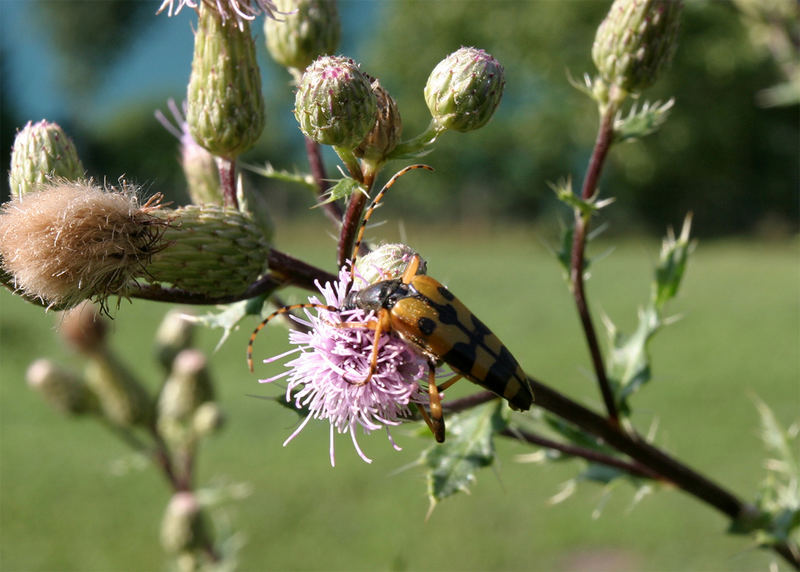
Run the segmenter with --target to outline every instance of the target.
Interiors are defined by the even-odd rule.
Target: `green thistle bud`
[[[215,296],[241,293],[265,271],[269,243],[261,227],[255,223],[250,215],[231,208],[214,205],[190,205],[173,211],[161,210],[158,215],[168,221],[159,242],[160,246],[147,263],[144,276],[155,282],[166,282],[190,292]]]
[[[201,404],[196,410],[192,418],[192,428],[196,436],[204,436],[209,435],[221,429],[225,420],[222,411],[216,402],[208,401]]]
[[[373,127],[360,144],[354,151],[356,157],[363,158],[374,161],[382,161],[394,150],[400,140],[402,132],[402,122],[396,102],[386,90],[380,85],[379,80],[373,79],[371,85],[377,104],[377,119]]]
[[[263,129],[265,121],[264,103],[262,98],[260,74],[256,59],[254,42],[247,22],[242,22],[241,30],[231,21],[226,25],[218,12],[209,8],[202,1],[195,38],[194,52],[187,99],[187,120],[193,139],[214,154],[224,158],[233,159],[251,147],[258,139]]]
[[[662,69],[668,65],[674,52],[682,4],[682,0],[615,0],[606,17],[598,28],[592,50],[592,57],[603,81],[610,85],[614,85],[628,92],[640,91],[654,83]]]
[[[319,56],[334,53],[338,47],[340,36],[340,25],[337,5],[334,0],[277,0],[275,3],[278,10],[285,14],[281,20],[266,18],[264,25],[267,48],[273,59],[280,64],[294,71],[297,76]]]
[[[103,414],[111,423],[124,427],[137,426],[148,426],[152,420],[153,412],[153,403],[146,389],[138,381],[125,366],[120,363],[109,351],[92,353],[86,366],[85,377],[89,388],[98,397]]]
[[[351,149],[359,145],[375,123],[377,114],[377,103],[369,80],[352,59],[336,56],[322,56],[313,62],[304,72],[296,94],[294,114],[304,134],[318,143]]]
[[[20,197],[45,182],[57,178],[76,180],[84,176],[84,169],[79,158],[74,144],[58,124],[43,120],[36,123],[28,122],[24,128],[17,133],[12,150],[9,177],[9,184],[12,196]]]
[[[190,422],[192,416],[201,403],[213,399],[213,389],[208,370],[206,357],[199,350],[187,349],[179,353],[174,360],[172,370],[162,389],[158,403],[158,412],[159,424],[165,421],[172,421],[183,423]]]
[[[161,526],[160,537],[162,546],[167,553],[177,554],[199,547],[205,537],[205,532],[200,504],[192,492],[178,492],[173,495],[167,507]]]
[[[165,369],[171,370],[176,356],[182,351],[191,346],[195,327],[194,323],[185,318],[186,312],[174,309],[166,313],[155,335],[154,349],[157,359]]]
[[[404,244],[399,243],[395,244],[386,244],[380,246],[368,254],[359,258],[356,263],[356,274],[369,284],[373,284],[380,281],[398,278],[402,275],[412,257],[418,253],[410,247]],[[420,264],[417,274],[426,274],[426,262],[420,258]]]
[[[87,387],[82,379],[47,359],[39,359],[30,365],[26,374],[27,383],[33,389],[37,391],[52,405],[64,414],[79,415],[96,411],[98,404],[95,396]]]
[[[505,83],[503,67],[489,54],[481,49],[463,47],[448,56],[436,66],[429,76],[424,91],[425,100],[438,129],[448,129],[463,132],[479,129],[489,121],[501,100]]]

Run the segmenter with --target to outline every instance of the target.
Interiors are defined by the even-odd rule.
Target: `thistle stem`
[[[236,194],[235,166],[236,164],[235,159],[229,159],[221,157],[215,157],[219,174],[221,187],[223,196],[223,205],[238,209],[238,200]]]
[[[361,220],[362,214],[367,203],[368,195],[358,191],[352,193],[343,221],[337,251],[337,265],[342,268],[351,255],[355,239]],[[369,190],[371,189],[375,179],[375,173],[370,172],[362,176],[362,184]]]
[[[586,296],[584,280],[585,246],[591,218],[576,208],[575,213],[575,223],[571,253],[570,278],[571,288],[592,361],[593,366],[609,418],[614,425],[619,425],[619,414],[607,374],[595,328],[591,316]],[[612,143],[614,117],[619,106],[610,102],[604,109],[594,148],[581,191],[581,198],[586,201],[594,196],[604,163]]]
[[[328,190],[330,184],[326,176],[325,168],[321,152],[321,146],[310,138],[305,137],[305,145],[312,175],[317,186],[318,190],[318,197],[322,197],[324,193]],[[328,218],[337,225],[341,223],[344,214],[339,203],[334,201],[322,203],[323,210]]]

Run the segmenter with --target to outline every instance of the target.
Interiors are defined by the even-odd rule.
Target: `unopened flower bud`
[[[40,393],[50,404],[60,411],[67,414],[78,415],[92,412],[97,410],[97,400],[82,379],[47,359],[39,359],[32,363],[27,370],[26,377],[29,386]]]
[[[115,358],[109,351],[92,354],[86,366],[85,376],[89,388],[98,397],[103,414],[111,423],[125,427],[136,426],[146,426],[151,422],[153,414],[153,405],[152,400],[146,389],[138,381],[128,369]]]
[[[294,70],[299,74],[319,56],[331,54],[337,50],[340,37],[340,24],[336,0],[276,0],[277,9],[286,14],[279,20],[266,18],[264,25],[267,47],[272,58],[281,65]]]
[[[202,542],[205,536],[201,507],[196,497],[190,492],[178,492],[173,495],[167,507],[161,526],[160,537],[162,546],[167,553],[177,554],[198,547]]]
[[[192,428],[196,436],[204,436],[209,435],[221,429],[224,424],[225,419],[222,410],[216,402],[210,401],[206,401],[197,408],[192,418]]]
[[[489,121],[500,102],[505,84],[503,68],[498,61],[482,49],[463,47],[448,56],[438,64],[430,74],[424,90],[426,103],[438,128],[466,132],[480,128]]]
[[[17,133],[12,150],[9,177],[9,185],[12,196],[20,197],[45,182],[54,179],[76,180],[84,176],[84,169],[79,158],[74,144],[58,124],[43,120],[36,123],[28,122],[24,128]]]
[[[90,301],[85,301],[77,306],[64,312],[59,325],[59,331],[62,337],[68,341],[71,345],[83,353],[90,354],[99,351],[103,348],[107,330],[106,320],[101,315],[97,308]]]
[[[162,389],[159,399],[158,406],[159,422],[166,420],[175,421],[183,423],[190,421],[192,416],[200,404],[213,399],[213,389],[207,367],[207,361],[203,353],[194,349],[187,349],[179,353],[174,360],[172,370]]]
[[[382,245],[366,255],[359,258],[356,263],[356,276],[370,284],[385,280],[391,280],[401,277],[412,258],[417,252],[407,245],[400,243]],[[426,262],[420,258],[420,265],[416,274],[426,274]]]
[[[396,102],[386,90],[382,87],[377,79],[373,79],[371,85],[377,101],[377,118],[375,124],[358,147],[353,151],[356,157],[377,161],[382,161],[394,150],[400,140],[402,132],[402,122]]]
[[[592,57],[603,81],[629,92],[640,91],[654,83],[662,69],[668,65],[674,52],[682,4],[682,0],[615,0],[606,17],[598,28],[592,50]]]
[[[263,129],[265,121],[264,103],[262,98],[260,74],[256,59],[254,42],[247,22],[242,22],[241,30],[231,22],[226,25],[220,14],[201,1],[187,100],[187,121],[192,135],[195,141],[217,156],[232,159],[249,149],[258,139]]]
[[[157,359],[165,369],[170,370],[176,355],[191,346],[195,327],[194,323],[186,318],[186,312],[178,309],[172,309],[166,313],[155,335],[154,349]]]
[[[294,114],[304,134],[318,143],[351,149],[359,145],[375,123],[377,112],[377,103],[369,80],[353,60],[338,56],[322,56],[306,68],[296,93]]]

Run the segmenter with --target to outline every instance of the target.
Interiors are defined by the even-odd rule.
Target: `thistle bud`
[[[225,419],[222,411],[217,403],[212,401],[206,401],[197,408],[192,418],[192,428],[196,436],[204,436],[209,435],[221,429],[224,424]]]
[[[155,335],[154,349],[157,359],[165,369],[171,370],[175,357],[183,350],[187,349],[191,346],[195,327],[194,323],[187,319],[184,311],[173,309],[166,313]]]
[[[174,494],[169,503],[162,522],[160,536],[162,546],[166,552],[176,554],[198,547],[205,537],[205,533],[200,504],[192,492],[179,492]]]
[[[59,325],[59,331],[62,337],[71,345],[86,355],[102,350],[104,346],[107,330],[106,322],[91,302],[85,301],[64,313]]]
[[[375,123],[377,112],[377,102],[372,90],[370,81],[353,60],[337,56],[322,56],[306,68],[296,93],[294,114],[304,134],[318,143],[351,149],[359,145]]]
[[[254,222],[251,216],[232,208],[213,205],[190,205],[171,211],[165,210],[159,213],[168,223],[163,232],[158,251],[153,254],[146,267],[146,273],[152,281],[169,283],[186,291],[213,296],[240,294],[265,271],[269,242],[261,227]]]
[[[373,79],[371,85],[377,104],[377,118],[374,125],[361,143],[354,151],[356,157],[377,161],[382,161],[394,150],[400,140],[402,132],[402,122],[396,102],[386,90],[382,87],[377,79]]]
[[[9,185],[12,196],[20,197],[48,180],[59,178],[74,180],[84,177],[84,169],[79,158],[74,144],[58,124],[43,120],[36,123],[28,122],[24,128],[17,133],[12,150],[9,177]]]
[[[610,85],[614,85],[628,92],[640,91],[654,83],[662,69],[668,65],[674,52],[682,4],[682,0],[615,0],[606,17],[598,28],[592,49],[592,57],[603,81]]]
[[[466,132],[480,128],[490,120],[502,97],[505,82],[503,68],[498,61],[482,49],[463,47],[448,56],[436,66],[429,76],[424,91],[426,103],[438,128]]]
[[[85,377],[89,388],[98,397],[101,410],[106,418],[113,424],[125,427],[136,426],[146,426],[150,424],[153,414],[153,403],[147,391],[130,372],[126,367],[121,364],[109,351],[93,353],[86,365]]]
[[[53,362],[46,359],[39,359],[30,365],[26,374],[27,383],[33,389],[37,391],[52,405],[58,410],[65,414],[78,415],[97,411],[97,399],[88,388],[82,379],[70,372],[63,369]]]
[[[172,370],[162,389],[158,403],[158,414],[159,422],[170,421],[185,423],[191,421],[192,416],[201,403],[213,399],[213,389],[207,367],[207,360],[201,351],[193,349],[187,349],[179,353],[174,360]]]
[[[401,277],[412,258],[417,252],[405,244],[398,243],[396,244],[386,244],[380,246],[368,254],[359,258],[356,263],[356,276],[370,285],[380,281],[395,279]],[[426,274],[426,262],[420,258],[420,265],[417,274]]]
[[[275,3],[278,10],[285,14],[281,20],[266,18],[264,25],[267,49],[274,60],[280,64],[295,71],[298,75],[319,56],[334,53],[338,46],[340,37],[340,24],[336,0],[277,0]]]
[[[194,52],[187,99],[187,121],[194,140],[215,155],[229,159],[233,159],[251,147],[259,138],[265,123],[264,103],[262,98],[260,74],[256,59],[254,42],[247,21],[242,21],[240,29],[230,20],[227,26],[220,14],[201,1],[199,12],[198,26],[195,35]]]

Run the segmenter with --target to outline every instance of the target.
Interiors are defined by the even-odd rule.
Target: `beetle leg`
[[[341,327],[361,327],[375,330],[374,339],[370,356],[368,375],[362,380],[358,382],[351,382],[355,385],[359,386],[367,384],[371,379],[377,369],[378,354],[380,337],[383,332],[390,330],[391,324],[391,319],[389,311],[385,309],[380,309],[377,319],[364,322],[345,322],[337,325]]]
[[[324,309],[331,312],[338,312],[339,308],[333,306],[321,304],[313,304],[306,303],[302,304],[295,304],[281,307],[266,317],[254,330],[249,339],[247,350],[247,361],[250,373],[254,371],[252,353],[253,355],[253,344],[259,332],[276,316],[289,313],[293,310],[304,308],[317,308]]]
[[[429,379],[428,383],[429,399],[430,419],[428,424],[437,442],[442,443],[445,439],[445,424],[439,391],[435,381],[435,365],[429,362]]]
[[[415,254],[410,261],[407,266],[402,275],[402,280],[403,284],[410,284],[414,277],[417,273],[420,264],[420,260],[419,256]]]
[[[456,374],[451,378],[441,384],[439,384],[438,389],[439,391],[443,391],[450,387],[455,383],[464,377],[460,374]]]

